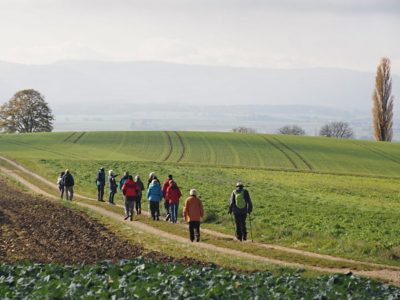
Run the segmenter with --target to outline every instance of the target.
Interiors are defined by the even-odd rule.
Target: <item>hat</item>
[[[189,193],[191,196],[197,196],[197,192],[196,189],[191,189]]]
[[[155,176],[155,174],[156,173],[152,172],[150,173],[149,174],[149,178],[151,178]]]
[[[244,186],[242,182],[240,182],[240,181],[236,183],[236,187],[243,187]]]

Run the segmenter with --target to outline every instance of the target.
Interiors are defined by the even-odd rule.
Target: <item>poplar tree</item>
[[[391,94],[392,86],[392,80],[390,72],[391,71],[390,62],[389,58],[382,58],[377,68],[377,71],[375,79],[375,87],[372,100],[373,102],[372,112],[373,130],[374,136],[377,141],[391,141],[393,136],[393,104],[394,98]]]

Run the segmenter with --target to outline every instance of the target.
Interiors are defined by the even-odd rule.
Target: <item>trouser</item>
[[[125,204],[125,210],[126,216],[128,216],[132,218],[133,214],[134,207],[135,201],[134,197],[126,197]]]
[[[73,186],[65,186],[65,190],[66,200],[73,200],[73,195],[74,191],[73,190]]]
[[[166,199],[164,202],[164,207],[166,212],[166,216],[165,220],[167,221],[170,220],[171,215],[170,214],[170,208],[169,210],[170,205],[168,201]]]
[[[171,222],[176,223],[177,221],[178,213],[179,203],[173,203],[169,205],[170,214]]]
[[[235,214],[234,217],[235,217],[236,227],[236,235],[238,240],[246,240],[247,238],[246,220],[247,214]]]
[[[115,188],[111,188],[109,194],[109,203],[114,203],[114,196],[116,192],[116,188],[114,189]]]
[[[63,199],[65,188],[63,185],[59,185],[60,197],[62,199]]]
[[[196,235],[196,241],[199,241],[200,239],[200,221],[190,221],[189,224],[189,228],[190,240],[193,242]]]
[[[97,186],[98,192],[98,199],[99,201],[103,201],[104,195],[104,185],[99,185]]]
[[[151,216],[153,219],[154,221],[155,219],[159,220],[160,211],[159,208],[159,202],[157,201],[149,201],[150,203]]]
[[[136,210],[137,214],[141,214],[141,201],[142,195],[138,195],[135,200],[136,208]]]

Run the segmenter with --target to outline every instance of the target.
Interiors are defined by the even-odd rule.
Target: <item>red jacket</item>
[[[178,186],[175,185],[176,187],[174,190],[173,185],[169,185],[166,192],[166,197],[168,200],[170,204],[177,204],[179,203],[179,199],[182,195],[180,190]]]
[[[122,187],[122,191],[125,196],[128,197],[134,197],[138,195],[138,190],[139,192],[140,188],[133,180],[127,179],[129,180],[126,180]]]
[[[163,194],[164,197],[166,202],[168,202],[167,194],[167,190],[170,184],[169,183],[170,179],[166,179],[168,180],[165,180],[162,186],[162,190]]]

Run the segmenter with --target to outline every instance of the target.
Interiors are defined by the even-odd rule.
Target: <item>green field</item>
[[[74,173],[77,183],[76,190],[91,197],[96,193],[94,182],[97,170],[101,166],[121,173],[126,170],[146,178],[149,171],[154,171],[163,179],[172,172],[186,196],[190,188],[197,188],[202,197],[207,215],[204,226],[232,234],[232,222],[227,212],[228,198],[237,180],[242,180],[247,185],[254,201],[253,230],[255,240],[274,243],[312,251],[391,264],[400,265],[400,192],[400,145],[395,143],[380,143],[363,141],[253,134],[249,135],[226,133],[178,132],[77,132],[71,133],[0,135],[0,154],[16,160],[54,182],[59,171],[68,168]]]
[[[6,299],[180,299],[398,299],[400,289],[365,279],[353,276],[341,275],[322,276],[317,278],[305,278],[294,272],[277,276],[267,272],[248,274],[241,274],[215,267],[188,267],[180,265],[154,263],[139,258],[132,261],[121,261],[118,265],[105,262],[92,266],[69,266],[32,264],[18,265],[0,265],[0,295]]]

